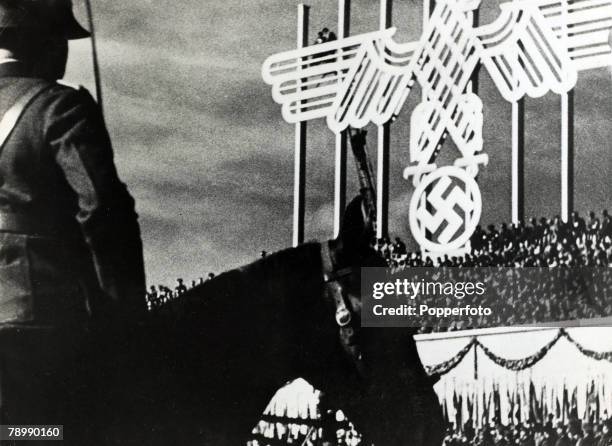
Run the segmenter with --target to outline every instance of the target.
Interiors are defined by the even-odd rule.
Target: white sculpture
[[[424,100],[412,113],[410,138],[410,164],[403,175],[412,178],[416,189],[411,201],[410,220],[412,233],[425,251],[439,253],[461,250],[467,246],[481,214],[480,194],[475,180],[481,164],[488,164],[488,157],[482,153],[482,101],[467,89],[477,65],[484,65],[504,98],[512,103],[527,95],[537,99],[550,91],[560,94],[569,92],[575,85],[579,71],[612,65],[612,50],[609,39],[612,22],[612,0],[519,0],[502,4],[500,18],[487,26],[473,27],[465,15],[479,6],[481,0],[439,0],[419,41],[399,45],[393,39],[393,28],[281,53],[266,59],[262,69],[264,81],[271,85],[274,100],[282,106],[282,115],[287,122],[295,123],[318,118],[326,118],[329,128],[337,134],[348,127],[361,128],[371,122],[380,125],[394,119],[400,112],[415,82],[419,83],[424,93]],[[462,155],[452,166],[438,168],[435,159],[444,141],[450,135]],[[455,204],[463,211],[463,218],[455,212]],[[463,183],[464,190],[457,189],[457,183]]]

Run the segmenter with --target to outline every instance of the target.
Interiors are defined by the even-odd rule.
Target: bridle
[[[357,342],[359,328],[358,319],[355,315],[353,308],[342,287],[341,280],[356,273],[358,268],[351,267],[336,269],[335,265],[333,252],[330,248],[330,241],[321,244],[321,252],[323,272],[323,280],[325,287],[326,294],[331,300],[335,308],[335,321],[339,331],[339,339],[344,351],[354,363],[360,376],[364,376],[366,369],[362,352],[360,347]]]

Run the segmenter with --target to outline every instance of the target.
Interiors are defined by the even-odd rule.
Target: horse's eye
[[[345,308],[343,308],[338,310],[336,314],[336,318],[337,324],[341,327],[343,327],[347,325],[351,322],[352,316],[350,312]]]

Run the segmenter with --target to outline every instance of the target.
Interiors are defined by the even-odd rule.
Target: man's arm
[[[46,138],[54,152],[56,161],[68,183],[74,191],[78,200],[78,211],[76,218],[81,227],[84,238],[90,250],[101,290],[108,302],[100,302],[105,311],[115,311],[127,317],[141,318],[145,310],[145,278],[140,231],[134,201],[126,187],[118,178],[110,139],[99,107],[85,90],[61,90],[45,116]]]

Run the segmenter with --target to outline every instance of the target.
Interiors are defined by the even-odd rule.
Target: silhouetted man
[[[184,285],[184,281],[182,278],[178,278],[180,279],[177,279],[177,286],[175,287],[175,291],[177,296],[181,296],[183,294],[187,291],[187,287]]]
[[[0,393],[2,397],[2,424],[64,424],[67,441],[77,442],[76,429],[87,420],[77,420],[82,409],[95,402],[76,404],[84,387],[81,354],[86,348],[87,335],[92,326],[124,326],[143,317],[145,310],[145,285],[140,232],[132,198],[116,173],[110,140],[99,108],[87,91],[59,85],[56,81],[64,76],[68,52],[68,40],[87,37],[89,33],[73,17],[71,0],[0,0],[0,118],[0,194]]]

